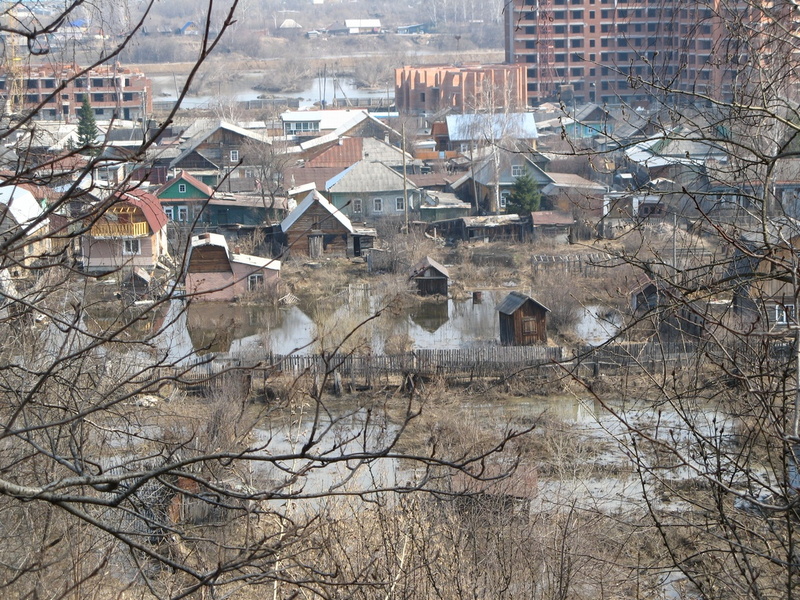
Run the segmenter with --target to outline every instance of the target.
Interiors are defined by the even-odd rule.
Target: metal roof
[[[512,314],[528,301],[532,302],[546,311],[550,312],[550,309],[528,296],[519,292],[513,291],[495,308],[501,313],[508,315]]]
[[[335,218],[351,233],[353,233],[353,226],[349,219],[338,209],[316,190],[312,190],[306,197],[281,223],[282,232],[286,232],[316,201]]]
[[[528,113],[475,114],[447,115],[446,120],[450,142],[498,140],[502,138],[521,139],[538,139],[538,132],[533,114]]]
[[[0,187],[0,204],[4,205],[8,207],[8,212],[13,218],[17,226],[27,228],[26,235],[30,235],[50,222],[46,218],[42,218],[44,212],[41,206],[30,191],[14,185]],[[4,229],[10,225],[7,223],[1,223],[5,220],[3,215],[0,215],[0,224],[4,224]]]
[[[376,193],[404,190],[403,175],[391,168],[381,163],[362,160],[352,166],[335,178],[326,183],[327,191],[339,194],[344,193]],[[409,191],[416,191],[417,187],[409,179],[408,184]]]

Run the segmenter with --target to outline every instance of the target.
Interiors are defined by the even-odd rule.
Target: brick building
[[[150,81],[140,71],[115,65],[111,66],[99,66],[79,75],[82,69],[75,65],[43,65],[30,67],[18,73],[16,86],[11,85],[8,71],[0,71],[0,101],[8,102],[8,90],[15,86],[20,96],[12,103],[18,105],[22,111],[36,111],[34,118],[44,120],[77,121],[84,96],[88,94],[96,118],[102,120],[114,118],[138,121],[152,112],[152,97]]]
[[[513,0],[513,10],[506,10],[505,35],[506,62],[525,65],[527,79],[526,102],[531,105],[559,97],[576,104],[591,102],[614,104],[644,100],[650,90],[640,82],[659,81],[672,89],[708,94],[721,98],[730,97],[732,76],[744,57],[725,35],[726,11],[730,11],[733,23],[735,3],[724,6],[717,0],[706,3],[681,0]]]
[[[395,100],[398,111],[405,113],[434,113],[444,109],[451,109],[456,112],[471,112],[477,108],[488,109],[487,102],[494,104],[494,108],[508,106],[515,108],[526,105],[525,86],[525,65],[516,64],[476,65],[453,66],[448,65],[412,67],[406,66],[395,70]]]

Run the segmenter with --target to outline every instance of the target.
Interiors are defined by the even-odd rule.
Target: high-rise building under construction
[[[505,47],[506,63],[525,63],[527,103],[531,106],[553,98],[572,102],[635,103],[662,93],[684,93],[722,99],[730,98],[742,68],[751,59],[760,27],[768,20],[777,21],[765,6],[733,2],[672,0],[510,0],[505,9]]]

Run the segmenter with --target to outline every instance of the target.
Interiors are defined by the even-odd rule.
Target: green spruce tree
[[[93,147],[97,136],[99,132],[90,102],[89,101],[88,94],[84,94],[82,105],[80,109],[77,133],[78,138],[77,145],[79,149],[86,149],[93,153],[95,149]]]
[[[510,214],[524,214],[533,211],[539,210],[540,206],[541,198],[538,185],[529,174],[526,173],[515,179],[511,188],[511,192],[506,205],[506,212]]]

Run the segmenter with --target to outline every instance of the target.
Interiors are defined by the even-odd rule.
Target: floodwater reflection
[[[199,352],[243,353],[252,352],[271,352],[276,354],[307,353],[318,352],[322,346],[330,350],[352,330],[359,326],[359,350],[377,354],[404,352],[413,349],[459,349],[498,344],[499,338],[499,320],[496,306],[506,296],[505,292],[484,292],[481,304],[470,300],[418,300],[406,309],[382,311],[379,317],[361,326],[377,309],[369,307],[375,302],[343,300],[335,305],[277,307],[269,303],[241,305],[217,303],[196,303],[188,306],[186,324],[193,347]],[[618,324],[599,307],[588,307],[581,315],[577,333],[589,343],[597,344],[606,341],[618,330]]]

